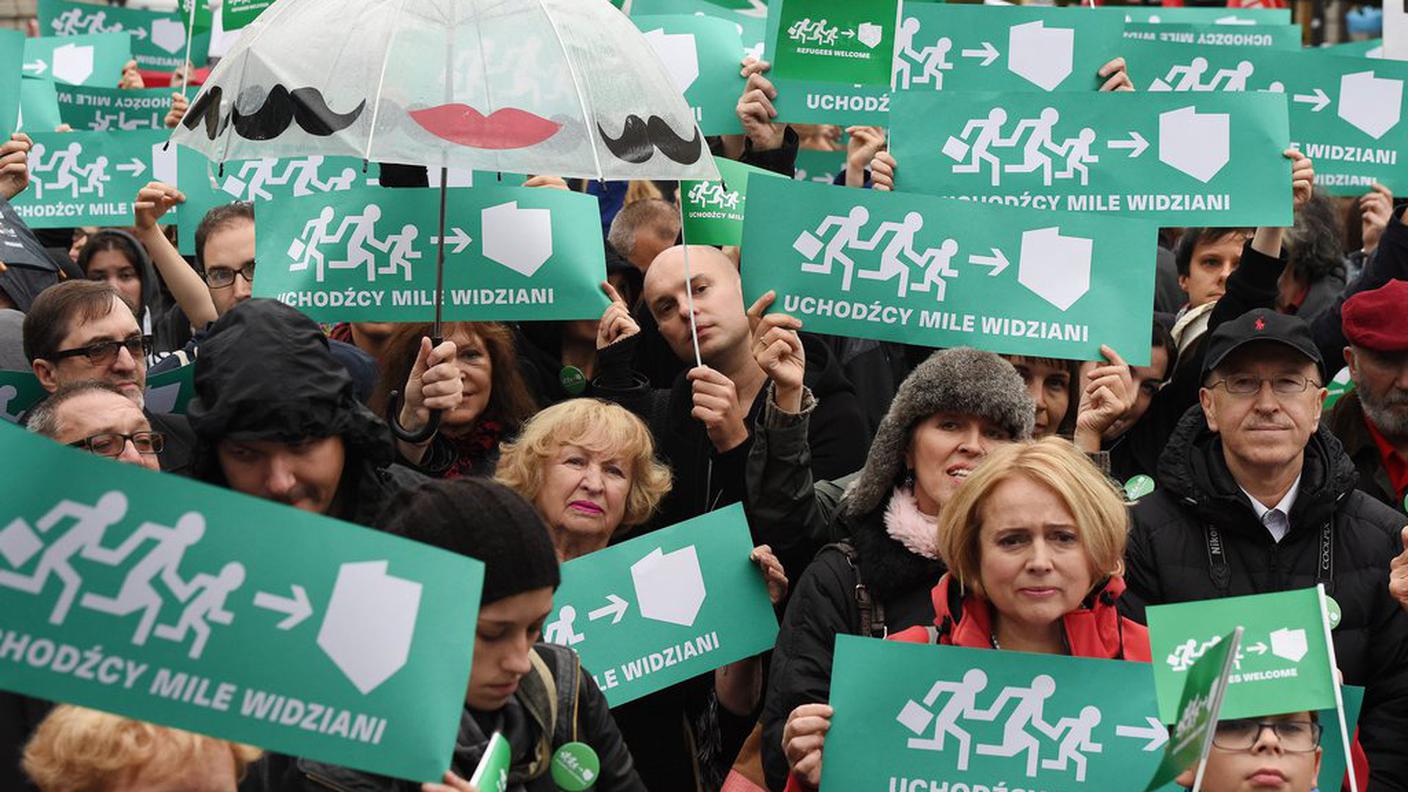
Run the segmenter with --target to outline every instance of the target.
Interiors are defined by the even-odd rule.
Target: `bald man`
[[[640,332],[624,302],[614,297],[599,326],[599,375],[594,384],[597,394],[627,406],[648,421],[662,454],[674,469],[676,481],[655,525],[668,525],[744,499],[744,469],[755,424],[768,398],[769,376],[754,357],[754,329],[794,343],[786,365],[778,367],[775,379],[789,371],[800,373],[805,388],[775,387],[791,396],[780,407],[793,412],[811,406],[809,436],[813,476],[825,479],[840,478],[862,467],[868,444],[863,419],[851,385],[825,346],[814,338],[795,334],[801,322],[774,314],[764,320],[765,300],[746,312],[739,273],[732,261],[715,247],[689,246],[690,289],[686,288],[685,247],[675,245],[657,256],[647,270],[641,299],[671,350],[689,367],[668,389],[654,390],[631,368]],[[690,290],[701,365],[697,366],[690,324]],[[754,537],[762,541],[775,541],[777,537]]]

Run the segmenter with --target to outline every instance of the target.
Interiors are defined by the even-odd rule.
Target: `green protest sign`
[[[1404,86],[1408,79],[1408,64],[1392,60],[1339,57],[1323,50],[1307,49],[1290,52],[1262,49],[1228,48],[1200,48],[1132,41],[1126,56],[1131,68],[1152,77],[1149,91],[1194,92],[1255,92],[1283,98],[1289,105],[1290,142],[1315,161],[1316,183],[1336,195],[1360,195],[1377,180],[1396,192],[1408,190],[1408,159],[1399,156],[1408,145],[1408,123],[1404,123]]]
[[[1200,657],[1187,672],[1176,711],[1177,715],[1163,759],[1153,778],[1146,787],[1146,792],[1157,790],[1197,763],[1198,767],[1194,789],[1200,789],[1204,768],[1234,658],[1242,636],[1242,628],[1238,627]]]
[[[740,36],[744,49],[743,55],[761,59],[764,52],[765,20],[754,12],[742,12],[738,9],[704,0],[631,0],[630,17],[657,15],[689,15],[722,19],[732,23]]]
[[[20,105],[16,123],[16,128],[27,133],[40,132],[51,132],[62,123],[57,101],[57,83],[50,79],[25,77],[21,80],[20,91]]]
[[[704,135],[740,134],[743,130],[735,112],[746,81],[740,74],[743,45],[735,25],[723,19],[690,15],[635,15],[631,20],[638,26],[693,110],[695,119]]]
[[[1344,749],[1352,740],[1362,708],[1365,691],[1363,687],[1341,686],[1340,690],[1345,712],[1345,722],[1349,739],[1344,738],[1345,732],[1341,730],[1337,712],[1334,708],[1319,710],[1318,719],[1323,728],[1321,746],[1323,750],[1319,789],[1332,789],[1340,787],[1340,780],[1344,778],[1349,763]],[[1355,779],[1364,784],[1368,779]]]
[[[1351,378],[1350,372],[1347,366],[1341,369],[1326,385],[1328,393],[1321,409],[1326,411],[1331,410],[1341,398],[1354,390],[1355,386]]]
[[[508,776],[512,761],[512,746],[500,731],[495,731],[491,736],[485,749],[484,754],[469,780],[470,785],[481,792],[507,792]]]
[[[1239,26],[1211,24],[1145,23],[1130,22],[1124,25],[1124,39],[1201,46],[1261,47],[1282,50],[1297,50],[1301,47],[1302,29],[1299,25],[1269,25]]]
[[[17,423],[23,414],[48,394],[32,371],[25,371],[0,371],[0,421]]]
[[[187,34],[184,16],[178,12],[163,12],[63,0],[38,0],[38,11],[41,31],[47,35],[60,37],[125,32],[131,35],[131,54],[141,68],[170,71],[182,65],[186,56]],[[197,64],[204,64],[210,36],[199,34],[192,39],[191,60]]]
[[[768,650],[773,646],[777,632],[776,618],[759,570],[749,559],[753,544],[742,506],[735,504],[564,563],[561,582],[542,639],[574,648],[613,707],[727,664]]]
[[[198,34],[211,32],[214,25],[214,15],[211,9],[211,3],[215,0],[178,0],[177,5],[178,17],[187,30]],[[243,4],[243,0],[231,0],[237,4]],[[231,29],[226,26],[225,30]]]
[[[802,149],[798,151],[794,167],[794,176],[797,180],[815,182],[825,184],[833,184],[836,176],[845,170],[846,150],[827,151]]]
[[[862,4],[843,0],[777,0],[769,4],[766,32],[767,58],[772,64],[771,79],[779,92],[774,102],[779,121],[837,123],[841,124],[882,122],[887,108],[899,7],[899,0],[874,0]]]
[[[1147,23],[1174,23],[1232,25],[1291,25],[1291,14],[1289,9],[1169,7],[1104,6],[1093,9],[1097,12],[1112,15],[1122,15],[1126,22]]]
[[[1159,692],[1160,714],[1165,723],[1175,721],[1175,703],[1191,664],[1221,641],[1222,636],[1237,626],[1243,627],[1246,633],[1236,657],[1222,714],[1227,719],[1332,707],[1336,704],[1334,668],[1317,589],[1305,589],[1285,592],[1148,607],[1147,611],[1156,686]]]
[[[114,88],[120,81],[123,67],[132,57],[132,35],[127,32],[29,38],[25,40],[23,72],[26,77],[41,77],[63,83]],[[108,6],[85,6],[89,8],[104,9]]]
[[[164,118],[172,103],[171,90],[166,88],[142,89],[126,89],[65,85],[55,85],[55,95],[62,122],[77,130],[104,131],[128,131],[140,129],[165,129]]]
[[[1327,45],[1323,45],[1320,49],[1325,52],[1338,56],[1377,58],[1383,58],[1383,42],[1381,38]]]
[[[775,173],[722,158],[715,158],[723,181],[681,181],[681,188],[684,238],[691,244],[726,245],[741,245],[749,182],[754,177],[780,177]]]
[[[1159,220],[1162,225],[1291,225],[1290,161],[1282,155],[1288,139],[1285,101],[1275,96],[1176,95],[1141,92],[1091,93],[982,93],[942,94],[913,90],[896,93],[891,108],[891,149],[897,162],[896,189],[1041,208],[1115,213]]]
[[[747,213],[741,273],[747,305],[770,289],[778,293],[773,308],[801,319],[808,331],[937,347],[972,346],[999,352],[1078,360],[1099,359],[1099,345],[1108,344],[1130,356],[1132,365],[1147,364],[1156,227],[1150,222],[1004,207],[906,194],[847,189],[776,179],[760,179],[750,182],[750,202],[767,210]]]
[[[244,27],[255,20],[266,9],[273,4],[273,0],[222,0],[221,13],[222,29],[226,31],[236,30]]]
[[[144,407],[149,413],[185,415],[189,401],[194,397],[193,364],[189,364],[148,378],[144,398]],[[32,371],[21,371],[0,371],[0,419],[15,424],[21,415],[48,395]]]
[[[484,568],[476,560],[230,491],[105,460],[8,426],[0,426],[0,443],[25,465],[13,468],[0,515],[0,687],[41,698],[70,702],[300,756],[418,781],[438,778],[449,765],[463,709]]]
[[[1056,789],[1072,792],[1137,789],[1132,780],[1147,778],[1158,764],[1168,733],[1155,717],[1156,707],[1149,666],[1143,663],[904,643],[841,635],[836,640],[829,701],[835,712],[826,740],[821,789],[825,792],[851,790]]]
[[[933,3],[905,4],[895,43],[894,89],[921,88],[936,90],[1095,91],[1103,81],[1097,75],[1100,67],[1120,54],[1122,23],[1114,17],[1079,8],[1003,7]]]
[[[8,138],[9,134],[18,128],[21,98],[22,69],[24,50],[24,34],[18,31],[5,29],[0,31],[0,82],[0,122],[0,134]]]
[[[254,296],[276,298],[320,321],[429,321],[434,315],[439,189],[362,188],[278,201],[276,210],[256,212],[257,255],[261,265],[253,287]],[[596,197],[558,189],[489,186],[449,189],[445,229],[444,318],[455,321],[495,321],[598,318],[609,303],[599,287],[605,279],[604,255]]]
[[[115,133],[105,132],[31,132],[34,144],[29,154],[31,179],[29,187],[14,199],[13,207],[29,226],[36,228],[63,228],[83,225],[116,226],[130,225],[133,221],[132,203],[140,189],[153,179],[167,181],[174,179],[175,150],[166,150],[167,132],[163,129]]]

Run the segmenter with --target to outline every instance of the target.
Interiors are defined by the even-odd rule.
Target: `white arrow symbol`
[[[1148,141],[1136,131],[1131,131],[1128,138],[1116,140],[1108,141],[1107,146],[1111,149],[1125,149],[1130,151],[1129,158],[1138,158],[1148,147]]]
[[[293,597],[289,598],[282,597],[264,592],[257,592],[254,599],[254,606],[288,615],[276,625],[279,630],[289,630],[300,623],[311,615],[313,611],[305,590],[300,586],[292,584],[291,589]]]
[[[1269,647],[1264,642],[1257,642],[1257,643],[1247,646],[1246,651],[1258,654],[1259,655],[1263,655],[1267,652]]]
[[[629,607],[629,602],[614,594],[605,595],[610,604],[589,612],[588,616],[590,620],[594,621],[609,615],[613,615],[611,623],[616,624],[620,622]]]
[[[32,72],[37,75],[42,75],[48,68],[47,64],[43,59],[23,64],[23,71]]]
[[[967,258],[969,263],[981,265],[990,267],[989,276],[996,276],[1002,272],[1008,267],[1010,263],[1006,256],[998,248],[991,248],[993,256],[971,255]]]
[[[984,41],[981,48],[975,49],[965,49],[960,52],[963,57],[976,58],[980,58],[983,60],[980,65],[985,67],[991,64],[1000,54],[991,42]]]
[[[458,254],[464,250],[473,240],[464,230],[458,227],[451,227],[451,233],[444,238],[447,245],[454,247],[450,252],[453,254]],[[438,244],[441,238],[437,236],[431,236],[431,244]]]
[[[1320,88],[1316,87],[1313,94],[1297,94],[1293,96],[1293,102],[1311,104],[1315,106],[1311,108],[1311,112],[1320,112],[1329,104],[1330,100],[1327,94]]]
[[[134,31],[128,31],[135,37],[144,41],[147,37],[147,30],[144,28],[139,28]]]
[[[132,178],[137,178],[145,171],[146,167],[142,160],[134,157],[127,163],[117,165],[116,170],[130,174]]]
[[[1139,726],[1128,726],[1120,725],[1115,729],[1118,736],[1149,740],[1148,744],[1141,749],[1146,752],[1156,751],[1168,741],[1168,731],[1158,719],[1153,717],[1146,717],[1149,727]]]

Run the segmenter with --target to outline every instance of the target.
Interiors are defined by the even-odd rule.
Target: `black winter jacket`
[[[780,791],[786,786],[788,766],[781,748],[782,733],[789,713],[799,705],[828,702],[835,637],[840,634],[861,634],[861,613],[856,597],[857,582],[863,582],[872,600],[883,608],[885,630],[892,633],[917,625],[931,625],[935,617],[931,593],[946,569],[941,563],[912,553],[886,533],[882,519],[889,500],[860,520],[848,521],[840,510],[835,510],[835,533],[849,537],[857,553],[856,566],[838,548],[826,546],[801,576],[791,596],[773,653],[763,713],[762,758],[768,787]]]
[[[548,766],[555,749],[574,740],[592,746],[600,761],[600,774],[594,792],[645,792],[603,696],[590,675],[582,671],[576,653],[564,647],[540,643],[535,646],[535,671],[523,677],[513,698],[498,712],[482,713],[464,709],[449,770],[468,780],[483,755],[490,733],[499,729],[510,743],[513,757],[507,787],[508,792],[556,792]],[[239,788],[243,792],[420,792],[420,782],[395,779],[305,759],[274,754],[256,764]],[[548,700],[556,698],[556,721]]]
[[[1135,505],[1126,561],[1128,590],[1122,602],[1131,617],[1144,622],[1144,606],[1307,588],[1316,585],[1322,526],[1331,526],[1332,574],[1325,587],[1341,606],[1343,618],[1333,634],[1337,661],[1346,683],[1367,687],[1358,736],[1369,758],[1374,792],[1408,791],[1408,753],[1403,746],[1408,730],[1408,616],[1388,594],[1388,565],[1401,549],[1402,516],[1354,488],[1359,474],[1337,440],[1323,428],[1307,442],[1299,491],[1290,515],[1290,530],[1279,544],[1273,540],[1227,468],[1219,437],[1210,431],[1199,407],[1185,414],[1160,460],[1158,489]],[[1207,526],[1219,528],[1230,572],[1224,588],[1213,581],[1207,542]]]

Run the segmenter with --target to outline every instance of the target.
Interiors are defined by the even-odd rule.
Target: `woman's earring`
[[[912,491],[915,487],[916,481],[915,471],[912,469],[907,469],[902,481],[902,485],[904,488]]]

